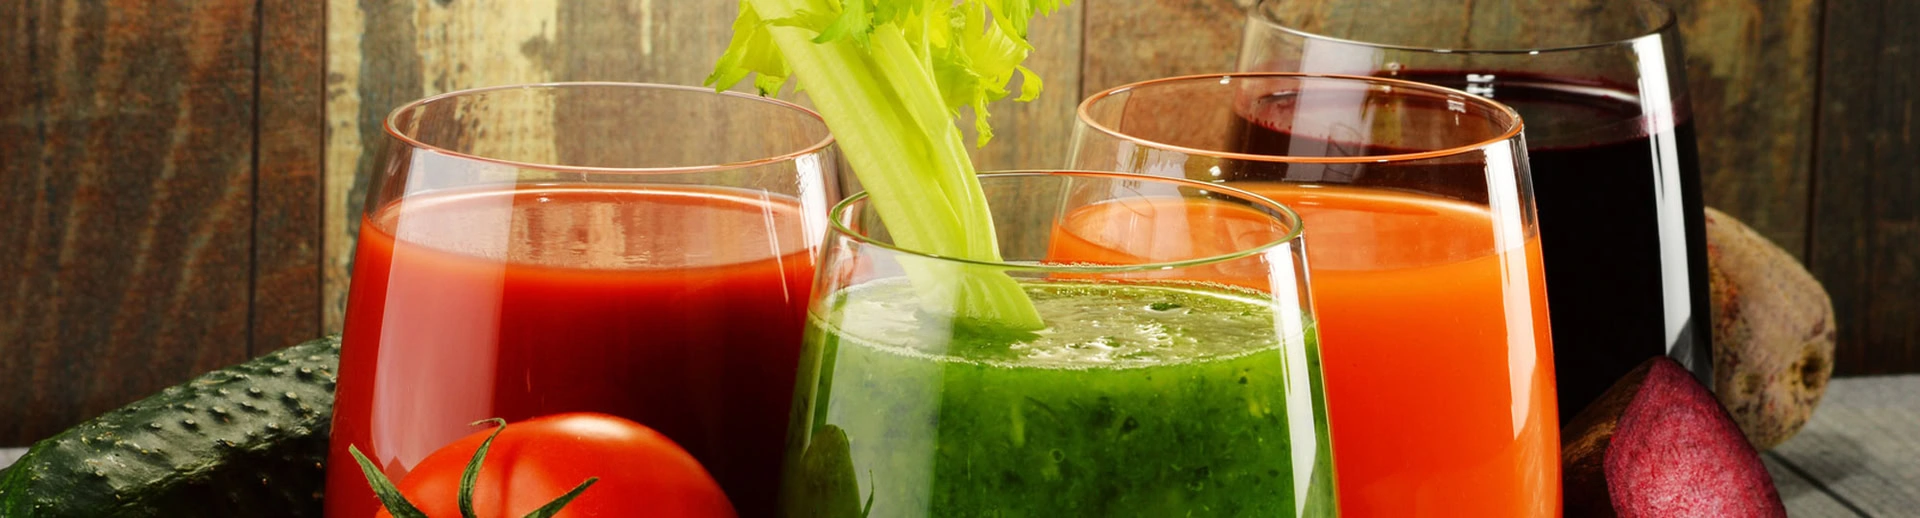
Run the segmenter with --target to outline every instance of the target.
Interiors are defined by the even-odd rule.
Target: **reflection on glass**
[[[1461,92],[1401,81],[1280,74],[1238,74],[1164,79],[1120,87],[1091,97],[1081,107],[1071,166],[1213,182],[1257,193],[1296,209],[1307,227],[1312,293],[1319,324],[1342,513],[1366,516],[1544,516],[1559,512],[1558,434],[1545,286],[1519,120],[1509,108]]]
[[[896,247],[865,197],[856,196],[836,208],[816,287],[797,391],[783,504],[792,516],[856,516],[871,501],[871,516],[1334,516],[1333,480],[1315,340],[1296,219],[1286,208],[1251,195],[1194,182],[1108,173],[1007,173],[981,176],[1006,263],[970,263],[927,256]],[[1013,276],[1024,288],[1048,326],[1037,333],[1012,332],[956,318],[906,272],[929,268],[968,268],[985,274]]]
[[[426,455],[476,430],[469,423],[495,417],[513,421],[562,412],[590,411],[618,415],[654,428],[684,447],[708,469],[744,516],[770,515],[777,487],[786,416],[817,245],[824,234],[826,209],[838,199],[830,137],[817,115],[787,103],[694,88],[624,84],[560,84],[465,91],[423,100],[399,108],[387,121],[388,142],[361,220],[346,321],[326,500],[329,517],[370,517],[378,504],[346,448],[354,444],[399,481]]]
[[[1678,32],[1672,11],[1649,0],[1546,2],[1523,0],[1481,0],[1464,9],[1455,2],[1383,2],[1372,0],[1265,0],[1250,12],[1240,60],[1240,70],[1345,74],[1397,78],[1457,88],[1513,106],[1524,118],[1553,309],[1560,408],[1568,419],[1646,359],[1668,353],[1711,387],[1711,332],[1702,324],[1708,316],[1708,290],[1698,162]]]

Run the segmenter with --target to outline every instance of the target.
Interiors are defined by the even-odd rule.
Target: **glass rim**
[[[387,135],[410,147],[464,159],[521,168],[561,172],[651,174],[711,172],[753,167],[795,160],[805,156],[819,154],[835,143],[833,134],[820,114],[797,104],[769,97],[683,85],[631,82],[590,81],[586,82],[552,82],[512,84],[456,90],[410,101],[392,110],[382,121],[382,128]],[[766,104],[795,111],[820,122],[824,135],[820,140],[796,150],[772,156],[728,163],[663,167],[615,167],[548,164],[485,156],[453,150],[423,142],[401,131],[396,125],[402,114],[432,103],[457,98],[511,90],[556,90],[582,87],[615,87],[642,90],[676,91],[712,95]]]
[[[1287,72],[1232,72],[1168,77],[1136,82],[1107,89],[1090,96],[1079,105],[1075,113],[1078,122],[1112,137],[1148,147],[1194,155],[1255,162],[1307,164],[1355,164],[1400,162],[1449,157],[1482,149],[1515,139],[1523,132],[1524,122],[1516,110],[1505,104],[1459,90],[1430,84],[1398,79],[1338,74]],[[1091,111],[1094,105],[1110,97],[1140,89],[1171,84],[1204,81],[1227,81],[1236,78],[1301,78],[1377,84],[1439,93],[1483,106],[1506,116],[1512,126],[1496,136],[1479,142],[1440,149],[1410,153],[1350,156],[1296,156],[1256,154],[1195,148],[1171,144],[1124,133],[1093,119]]]
[[[873,246],[904,255],[952,263],[1013,271],[1075,273],[1122,273],[1195,267],[1247,258],[1300,239],[1304,230],[1304,222],[1296,211],[1283,204],[1252,192],[1224,185],[1177,178],[1118,172],[1060,169],[1056,170],[1002,170],[977,173],[980,179],[1031,177],[1054,177],[1063,176],[1152,181],[1222,193],[1250,203],[1261,209],[1278,213],[1289,230],[1285,235],[1277,239],[1228,253],[1183,260],[1120,265],[1056,264],[977,260],[946,256],[909,249],[848,228],[844,217],[854,205],[869,198],[869,191],[858,192],[837,203],[828,213],[830,231],[864,245]]]
[[[1677,16],[1670,6],[1652,0],[1631,0],[1639,5],[1655,7],[1661,19],[1650,29],[1629,37],[1571,45],[1524,48],[1461,49],[1371,42],[1348,39],[1301,30],[1275,18],[1266,7],[1284,0],[1259,0],[1248,12],[1249,19],[1285,33],[1296,35],[1304,38],[1373,48],[1439,54],[1486,55],[1542,54],[1585,50],[1631,44],[1641,40],[1656,37],[1677,27]]]

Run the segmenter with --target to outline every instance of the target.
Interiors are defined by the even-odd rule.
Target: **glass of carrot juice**
[[[1252,191],[1296,209],[1306,226],[1311,296],[1317,311],[1340,510],[1350,516],[1548,516],[1560,513],[1559,450],[1553,363],[1541,253],[1520,118],[1511,108],[1461,91],[1396,80],[1294,74],[1244,73],[1161,79],[1114,88],[1089,98],[1080,107],[1071,167],[1193,179]],[[1157,243],[1117,238],[1103,253],[1152,253]],[[1233,247],[1226,239],[1210,246]]]

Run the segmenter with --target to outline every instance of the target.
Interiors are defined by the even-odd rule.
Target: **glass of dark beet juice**
[[[1264,0],[1250,11],[1239,63],[1240,70],[1325,73],[1399,78],[1451,87],[1511,105],[1524,119],[1546,268],[1561,420],[1575,416],[1620,377],[1646,359],[1666,353],[1688,367],[1702,383],[1711,383],[1712,361],[1702,206],[1695,140],[1678,31],[1672,11],[1651,1],[1565,1],[1487,0],[1472,2],[1417,0]]]
[[[790,103],[699,88],[637,84],[575,83],[502,87],[450,93],[404,105],[385,120],[386,144],[373,169],[359,229],[346,321],[326,491],[327,517],[371,517],[379,504],[346,448],[353,444],[399,483],[423,457],[479,429],[469,423],[495,417],[513,421],[564,412],[597,412],[631,419],[661,432],[692,454],[720,484],[742,516],[769,516],[777,491],[781,455],[817,248],[825,235],[827,209],[841,197],[831,136],[818,115]]]

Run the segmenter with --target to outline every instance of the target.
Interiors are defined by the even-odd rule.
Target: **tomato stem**
[[[878,480],[874,476],[872,470],[869,470],[869,494],[863,507],[860,514],[860,518],[869,518],[875,501],[876,488]]]
[[[598,481],[598,477],[591,477],[567,493],[528,514],[525,518],[550,518]]]
[[[463,472],[458,492],[458,507],[463,518],[478,518],[473,506],[473,492],[482,463],[493,441],[506,427],[505,421],[499,417],[470,423],[470,427],[488,423],[492,423],[496,425],[492,432],[481,444]]]
[[[389,478],[385,476],[381,469],[365,456],[354,445],[349,445],[349,452],[354,457],[367,478],[372,489],[385,507],[394,518],[428,518],[426,514],[413,505],[402,495]]]
[[[430,518],[406,498],[380,468],[364,455],[354,445],[349,445],[349,452],[356,460],[376,495],[393,518]],[[478,448],[463,472],[457,496],[459,510],[463,518],[478,518],[473,503],[473,497],[479,472],[492,443],[508,425],[502,418],[493,418],[470,423],[475,426],[493,422],[496,426]],[[598,481],[599,477],[590,477],[568,492],[527,514],[525,518],[551,518]]]

